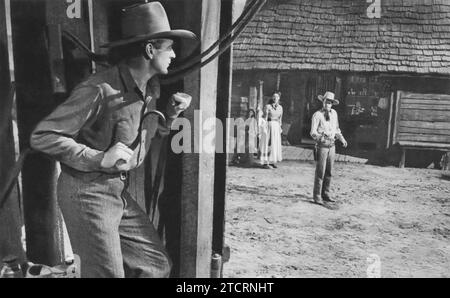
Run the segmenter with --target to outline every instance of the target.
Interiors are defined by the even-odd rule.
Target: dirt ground
[[[231,249],[230,261],[224,264],[224,277],[368,277],[367,269],[380,268],[380,277],[450,277],[450,181],[442,178],[440,170],[386,167],[347,163],[336,163],[333,187],[338,210],[330,210],[311,203],[314,168],[314,162],[287,161],[279,164],[279,169],[229,167],[226,209],[226,243]]]

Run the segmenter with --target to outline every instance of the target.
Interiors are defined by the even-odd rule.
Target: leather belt
[[[97,177],[101,176],[102,175],[108,177],[114,178],[116,177],[120,178],[121,181],[126,181],[129,177],[129,171],[109,172],[99,171],[85,172],[77,170],[66,165],[62,163],[61,164],[61,169],[72,176],[81,178],[82,177],[86,177],[86,175],[97,175]]]
[[[335,146],[335,143],[328,145],[323,144],[319,143],[317,143],[317,146],[321,148],[331,148]]]

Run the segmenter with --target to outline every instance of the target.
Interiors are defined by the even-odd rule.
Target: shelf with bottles
[[[386,87],[386,82],[385,82],[376,76],[370,76],[352,75],[348,76],[344,101],[345,107],[345,115],[346,119],[362,122],[366,121],[371,122],[382,115],[384,115],[384,110],[386,110],[388,105],[388,98],[385,93]]]
[[[374,96],[348,96],[345,98],[346,114],[347,117],[353,117],[357,116],[362,117],[362,116],[367,117],[377,117],[378,115],[379,98]]]

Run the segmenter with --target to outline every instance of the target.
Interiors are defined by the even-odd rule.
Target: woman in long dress
[[[282,161],[281,131],[282,117],[283,113],[283,109],[279,102],[281,93],[277,92],[274,92],[271,99],[264,109],[264,117],[267,123],[267,137],[265,141],[262,145],[261,154],[261,163],[263,168],[270,169],[270,166],[277,169],[277,162]]]

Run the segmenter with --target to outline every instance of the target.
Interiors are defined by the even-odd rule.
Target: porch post
[[[214,144],[203,144],[202,126],[201,121],[216,115],[217,80],[218,72],[218,58],[184,79],[185,92],[193,97],[191,108],[186,111],[184,116],[190,120],[192,129],[191,133],[194,152],[185,154],[182,158],[181,218],[180,269],[180,277],[210,277],[212,248],[213,205],[214,189],[214,171],[215,163]],[[219,38],[220,1],[199,0],[186,7],[186,15],[196,16],[201,12],[200,17],[196,17],[193,21],[199,24],[200,30],[201,51],[205,50]],[[203,134],[215,135],[215,129],[207,128]],[[213,151],[207,150],[212,146]]]

